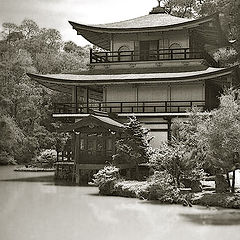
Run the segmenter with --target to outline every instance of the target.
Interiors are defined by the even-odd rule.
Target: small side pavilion
[[[124,126],[123,124],[112,119],[105,113],[101,112],[94,112],[93,114],[89,114],[85,117],[78,121],[68,127],[65,127],[62,131],[71,133],[72,137],[72,148],[71,150],[72,160],[73,161],[69,162],[67,157],[65,162],[64,159],[66,158],[61,158],[61,161],[57,161],[56,166],[56,179],[61,180],[66,179],[74,181],[78,184],[85,184],[90,181],[91,181],[92,175],[112,161],[112,157],[116,152],[116,141],[121,138],[121,134],[123,131]],[[122,164],[121,166],[117,166],[121,169],[130,169],[135,167],[130,164]]]

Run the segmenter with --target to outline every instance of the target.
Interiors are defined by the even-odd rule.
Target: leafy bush
[[[0,155],[0,165],[7,165],[11,164],[15,165],[16,163],[16,161],[12,158],[14,157],[10,156],[7,152],[1,152]]]
[[[149,183],[146,181],[126,181],[122,180],[124,181],[117,181],[114,185],[114,191],[115,195],[126,197],[143,198],[143,196],[146,196],[148,192],[147,190],[149,186]],[[144,193],[146,194],[143,194]]]
[[[102,169],[97,172],[97,173],[93,175],[93,180],[92,184],[99,187],[100,194],[107,195],[111,195],[113,192],[114,187],[114,183],[118,180],[120,180],[119,168],[109,165],[111,166],[106,166]]]
[[[150,200],[159,200],[164,203],[177,203],[181,200],[180,193],[179,189],[177,188],[176,187],[172,181],[172,177],[165,171],[156,171],[148,180],[148,187],[141,193],[140,194],[141,197],[146,198]]]
[[[37,157],[37,162],[41,164],[42,165],[46,165],[46,167],[53,167],[54,162],[57,160],[57,152],[55,150],[49,149],[47,149],[40,153],[40,156]]]
[[[168,143],[162,143],[159,149],[155,150],[151,156],[150,163],[153,168],[158,171],[167,171],[175,182],[179,188],[183,179],[195,180],[200,180],[204,176],[203,165],[205,158],[205,153],[204,149],[200,143],[199,129],[202,123],[206,119],[196,111],[194,109],[191,113],[189,118],[183,121],[178,120],[173,123],[172,128],[172,140]]]

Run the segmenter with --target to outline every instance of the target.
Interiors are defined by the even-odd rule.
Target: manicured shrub
[[[114,191],[114,185],[116,182],[116,181],[120,180],[119,168],[109,165],[111,166],[106,166],[102,169],[97,172],[97,173],[93,175],[93,180],[92,184],[93,184],[98,187],[99,187],[99,193],[102,195],[112,195]]]
[[[156,171],[148,180],[148,187],[139,195],[150,200],[158,200],[164,203],[177,203],[181,200],[180,191],[173,183],[171,176],[165,171]]]
[[[49,149],[45,149],[47,150],[42,151],[38,157],[37,157],[36,161],[37,165],[40,164],[42,166],[49,167],[53,167],[54,162],[56,162],[57,158],[57,152],[55,150]]]

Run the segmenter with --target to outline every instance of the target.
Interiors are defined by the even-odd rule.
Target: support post
[[[167,117],[163,119],[167,121],[168,129],[168,141],[171,141],[172,139],[171,128],[172,122],[172,118],[171,117]]]
[[[89,90],[90,89],[86,88],[86,99],[87,109],[87,113],[89,113]]]
[[[91,47],[90,52],[90,63],[94,62],[92,60],[92,55],[93,51]]]

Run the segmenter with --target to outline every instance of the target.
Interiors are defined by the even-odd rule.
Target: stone
[[[191,192],[195,192],[194,193],[198,192],[202,192],[202,185],[200,181],[201,180],[194,180],[186,179],[182,179],[181,181],[185,187],[186,188],[191,188]]]
[[[200,181],[198,180],[195,180],[191,181],[191,186],[190,186],[192,190],[192,192],[197,193],[198,192],[202,192],[203,188],[202,190],[202,185]]]
[[[216,193],[224,193],[229,192],[229,186],[228,182],[223,175],[219,174],[217,176],[216,174],[215,181],[215,189]]]

